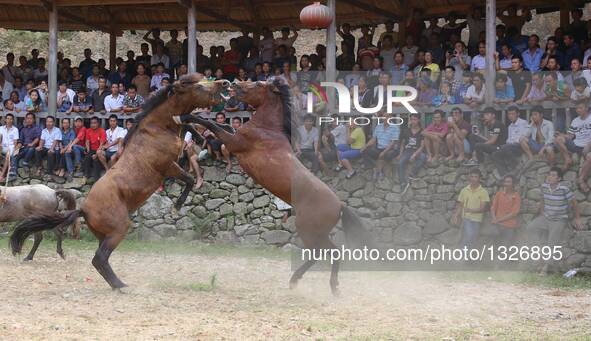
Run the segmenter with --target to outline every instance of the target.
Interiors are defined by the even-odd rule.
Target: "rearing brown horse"
[[[290,143],[292,127],[289,88],[278,78],[271,82],[238,82],[233,85],[236,89],[238,99],[255,107],[256,111],[252,118],[232,135],[214,122],[190,115],[182,116],[183,122],[192,122],[201,124],[212,130],[225,145],[228,150],[236,156],[241,166],[255,181],[280,198],[294,207],[296,215],[295,222],[298,234],[308,249],[331,249],[335,247],[328,235],[341,218],[347,242],[357,241],[356,246],[368,245],[372,239],[362,222],[349,208],[342,203],[331,189],[304,167],[294,154]],[[293,273],[290,282],[290,287],[295,287],[298,281],[309,268],[314,264],[316,260],[309,260]],[[330,284],[333,294],[338,295],[338,278],[339,262],[334,260],[331,273]]]
[[[130,223],[129,214],[139,208],[161,184],[165,177],[175,177],[186,183],[186,187],[176,203],[177,210],[183,204],[194,183],[194,178],[180,167],[176,162],[182,146],[180,135],[181,128],[174,117],[191,111],[197,107],[205,107],[216,103],[222,86],[221,82],[200,83],[203,77],[199,74],[190,74],[182,77],[172,85],[160,91],[144,105],[143,112],[138,118],[136,127],[128,133],[124,152],[117,164],[113,167],[91,188],[80,210],[67,211],[63,214],[46,214],[25,221],[18,226],[11,237],[11,245],[13,253],[19,253],[24,241],[30,233],[70,225],[78,216],[83,216],[90,230],[99,239],[99,246],[92,261],[93,265],[114,290],[126,286],[114,273],[108,261],[112,252],[126,236]]]

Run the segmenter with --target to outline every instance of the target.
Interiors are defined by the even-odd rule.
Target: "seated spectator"
[[[170,70],[170,60],[169,56],[165,54],[164,43],[160,43],[156,45],[156,46],[154,55],[152,55],[150,63],[150,65],[157,65],[162,64],[163,68],[162,72],[164,72],[164,70]]]
[[[106,134],[104,129],[100,127],[99,118],[95,116],[91,118],[90,124],[90,128],[85,131],[86,156],[84,162],[85,183],[92,183],[97,181],[102,170],[102,165],[97,154],[103,147],[106,143]]]
[[[162,63],[160,63],[156,65],[156,69],[154,74],[152,76],[150,83],[150,90],[152,91],[156,91],[161,89],[162,85],[162,78],[166,78],[170,79],[170,75],[167,73],[165,73],[165,65]]]
[[[433,114],[433,121],[422,133],[424,140],[424,144],[428,155],[427,162],[439,161],[440,152],[444,152],[446,137],[448,130],[448,125],[443,110],[435,110]]]
[[[131,76],[128,71],[127,68],[127,64],[125,61],[121,61],[118,65],[117,70],[111,73],[109,77],[109,80],[111,84],[116,84],[123,83],[125,86],[125,88],[128,88],[131,83]]]
[[[461,79],[456,79],[455,76],[455,68],[452,66],[447,66],[444,70],[444,72],[441,81],[440,88],[440,92],[443,85],[443,84],[447,84],[449,87],[449,94],[455,98],[458,94],[460,87],[462,83]]]
[[[80,171],[82,167],[82,161],[85,156],[86,136],[86,128],[81,117],[76,117],[74,121],[74,138],[70,140],[67,144],[63,142],[64,148],[63,156],[66,164],[66,170],[75,176],[81,176],[84,174]]]
[[[469,173],[469,184],[462,189],[458,197],[456,209],[452,217],[452,223],[459,224],[463,221],[462,238],[459,244],[460,247],[472,248],[477,240],[479,235],[480,226],[483,220],[484,212],[486,212],[490,199],[488,192],[481,185],[481,171],[477,168],[472,168]]]
[[[526,227],[527,241],[529,245],[542,247],[547,246],[551,247],[564,246],[565,242],[564,237],[564,232],[568,228],[569,216],[569,211],[574,212],[574,225],[577,230],[583,229],[579,210],[575,196],[571,189],[560,182],[563,180],[563,173],[561,169],[557,167],[552,167],[546,177],[546,182],[541,186],[542,196],[542,204],[539,216],[532,220]],[[549,262],[542,262],[538,268],[541,274],[546,274],[550,266]]]
[[[295,155],[301,159],[311,161],[311,172],[316,173],[320,170],[319,157],[320,152],[319,139],[319,130],[314,126],[315,120],[313,115],[307,114],[304,118],[304,124],[298,128],[299,138],[295,146]]]
[[[483,75],[479,73],[474,73],[472,79],[472,85],[469,86],[463,99],[464,104],[466,104],[473,108],[480,105],[484,103],[485,99],[486,89],[485,91],[484,79]]]
[[[137,113],[140,112],[144,103],[144,98],[137,93],[137,85],[131,84],[128,89],[127,93],[124,98],[123,103],[123,112],[129,114]]]
[[[546,96],[545,100],[554,101],[566,100],[570,98],[570,89],[563,80],[558,80],[558,72],[549,72],[545,77],[545,92]]]
[[[465,103],[464,99],[466,96],[468,90],[472,84],[472,73],[466,70],[463,74],[462,79],[457,91],[456,98],[458,104],[460,104]]]
[[[232,168],[232,161],[231,157],[232,155],[228,149],[226,147],[224,143],[221,147],[221,151],[223,156],[228,162],[226,168],[226,172],[229,174]],[[242,125],[242,121],[240,117],[233,117],[231,121],[231,125],[232,127],[235,131],[239,129]]]
[[[569,89],[574,89],[574,81],[579,78],[583,78],[583,68],[579,57],[576,57],[572,59],[571,64],[571,68],[570,72],[567,72],[565,77],[564,78],[565,83],[568,85]]]
[[[92,107],[94,112],[103,114],[106,113],[105,104],[105,98],[110,95],[111,95],[111,91],[107,88],[107,83],[105,77],[100,77],[98,84],[98,89],[94,90],[91,95],[92,101]]]
[[[515,100],[515,94],[514,89],[512,85],[508,84],[508,79],[506,75],[502,74],[497,74],[495,81],[495,98],[494,102],[501,105],[510,103]]]
[[[356,159],[362,156],[362,150],[366,143],[366,137],[364,131],[362,127],[356,125],[353,119],[350,122],[347,133],[347,144],[346,148],[343,146],[339,148],[338,156],[342,166],[347,170],[346,176],[347,180],[354,176],[356,172],[353,168],[350,160]]]
[[[540,106],[536,106],[531,109],[531,123],[529,126],[529,134],[521,139],[520,144],[523,151],[527,156],[529,160],[533,160],[534,156],[533,154],[542,159],[548,151],[552,152],[554,137],[554,126],[552,122],[544,119],[543,112],[543,108]]]
[[[221,148],[223,144],[221,140],[217,139],[214,133],[213,134],[210,130],[206,130],[203,134],[203,136],[206,140],[207,144],[208,154],[215,156],[215,160],[221,162],[223,157]],[[221,125],[226,125],[226,115],[222,112],[218,112],[215,117],[215,122]],[[224,158],[226,162],[226,165],[231,164],[231,160],[228,158]]]
[[[589,187],[586,183],[586,179],[589,174],[589,167],[591,160],[591,155],[589,152],[591,149],[591,116],[589,113],[589,107],[587,101],[581,101],[576,103],[575,110],[578,116],[572,121],[567,133],[557,135],[554,142],[555,147],[560,153],[564,160],[564,165],[561,170],[565,171],[573,164],[572,153],[578,154],[583,165],[579,173],[578,182],[582,192],[587,193],[590,191]],[[555,161],[554,152],[549,153],[549,160],[552,165]]]
[[[418,91],[418,95],[415,101],[417,105],[431,105],[437,93],[434,87],[434,84],[429,77],[422,77],[418,80],[418,84],[419,88]]]
[[[378,123],[374,129],[372,137],[361,150],[361,151],[366,159],[377,160],[376,164],[374,168],[373,177],[374,180],[380,180],[384,178],[384,174],[383,171],[386,161],[391,161],[400,154],[400,126],[392,124],[396,121],[391,121],[392,115],[387,112],[378,112]]]
[[[72,177],[74,173],[74,165],[71,152],[67,153],[68,147],[73,142],[76,137],[76,133],[71,127],[71,122],[69,118],[63,118],[62,121],[62,140],[60,144],[60,148],[58,167],[58,176],[61,177],[66,176],[67,182],[72,181]]]
[[[57,94],[57,112],[69,114],[73,111],[73,103],[75,94],[73,90],[67,88],[67,83],[64,81],[60,81],[59,84]]]
[[[570,99],[574,101],[585,100],[589,100],[591,97],[591,90],[588,85],[587,81],[583,78],[578,78],[573,81],[574,88],[572,92],[571,93]]]
[[[45,105],[38,90],[37,89],[33,89],[29,94],[29,96],[26,101],[25,103],[26,105],[26,109],[28,113],[37,113],[45,111]]]
[[[12,100],[10,99],[8,99],[3,102],[3,104],[2,111],[6,113],[14,113],[16,112],[14,104]]]
[[[466,153],[470,154],[470,144],[467,137],[469,136],[471,128],[470,124],[464,120],[463,113],[460,108],[454,107],[451,111],[451,117],[448,117],[448,133],[446,137],[446,143],[449,154],[446,160],[451,160],[456,158],[456,161],[464,162]]]
[[[539,72],[532,74],[532,86],[530,91],[527,97],[527,102],[531,103],[535,103],[543,101],[546,97],[545,86],[545,80],[543,74]]]
[[[329,162],[334,162],[338,160],[337,153],[337,149],[335,143],[334,135],[332,135],[332,127],[328,125],[322,126],[322,133],[321,137],[319,141],[319,163],[322,170],[328,170],[329,168],[327,164]]]
[[[494,54],[495,58],[496,70],[499,71],[503,70],[507,71],[511,70],[512,66],[512,62],[513,54],[510,47],[508,43],[501,43],[501,53],[495,51]]]
[[[18,142],[19,138],[19,133],[18,129],[14,125],[14,115],[10,114],[6,114],[5,119],[5,124],[2,126],[0,126],[0,156],[4,156],[4,161],[0,173],[0,181],[4,186],[5,177],[7,172],[9,168],[9,160],[12,164],[12,158],[16,158],[18,153],[17,146],[19,146]]]
[[[398,171],[400,186],[403,195],[408,190],[410,183],[409,181],[415,180],[419,171],[423,166],[427,158],[424,152],[424,141],[422,133],[422,129],[418,114],[411,114],[409,118],[409,125],[407,133],[402,135],[400,149],[401,151],[397,158],[399,160]],[[410,173],[408,176],[406,172],[409,161],[414,163]]]
[[[492,153],[491,157],[499,174],[498,174],[497,179],[499,180],[510,171],[510,168],[514,168],[518,163],[518,158],[521,156],[522,150],[520,142],[528,136],[529,132],[529,126],[526,120],[519,118],[519,110],[516,106],[512,106],[507,109],[507,118],[510,123],[508,127],[508,136],[505,144],[501,146],[497,151]]]
[[[26,106],[24,102],[20,100],[19,92],[15,90],[11,92],[10,96],[10,100],[12,101],[14,108],[12,109],[15,113],[19,113],[27,111],[26,110]]]
[[[440,87],[440,93],[436,96],[433,99],[433,105],[436,106],[447,105],[456,104],[455,96],[452,95],[450,88],[450,83],[446,82],[442,82],[442,83]]]
[[[425,63],[421,70],[427,69],[430,70],[430,78],[432,82],[436,83],[439,79],[440,71],[439,65],[434,62],[432,52],[430,51],[426,51],[425,54]]]
[[[116,115],[111,115],[109,118],[109,129],[106,130],[106,143],[97,151],[98,158],[105,170],[110,169],[118,160],[123,150],[122,147],[124,139],[127,133],[127,130],[118,126],[118,120]]]
[[[87,78],[86,83],[85,85],[89,92],[90,94],[99,88],[99,81],[101,77],[100,71],[98,65],[93,65],[91,71],[92,69],[92,75]]]
[[[515,181],[515,177],[511,175],[504,175],[502,191],[500,191],[495,194],[490,208],[491,222],[497,229],[498,235],[496,242],[498,245],[511,246],[515,244],[517,230],[519,226],[518,216],[521,208],[521,201],[519,192],[515,191],[514,185]]]
[[[183,150],[187,157],[189,161],[190,167],[189,172],[195,174],[195,184],[193,188],[195,190],[199,189],[203,184],[203,179],[201,169],[198,163],[199,155],[201,149],[199,145],[194,142],[193,137],[191,133],[187,131],[184,137],[183,146]]]
[[[515,103],[521,105],[526,101],[532,86],[532,77],[530,72],[524,70],[523,65],[523,60],[521,56],[516,55],[512,57],[511,62],[511,68],[508,72],[508,77],[512,86],[514,90],[515,96]]]
[[[146,73],[146,69],[144,64],[137,64],[136,69],[137,75],[133,78],[131,83],[137,87],[137,93],[144,98],[148,96],[150,92],[150,88],[151,78]]]
[[[78,113],[88,113],[92,111],[93,109],[92,102],[92,98],[88,96],[87,97],[86,88],[82,87],[78,89],[78,93],[77,94],[74,98],[73,104],[72,111]]]
[[[478,51],[478,55],[474,56],[471,61],[470,67],[470,71],[473,72],[484,72],[486,68],[486,44],[483,40],[479,44]]]
[[[12,158],[9,177],[14,178],[16,177],[19,165],[19,161],[23,159],[22,165],[25,167],[29,167],[30,162],[32,161],[35,154],[35,150],[39,142],[41,135],[41,130],[35,123],[35,115],[32,113],[27,113],[25,117],[24,125],[20,130],[20,135],[19,140],[15,148],[18,152],[15,153],[16,157]]]
[[[228,90],[229,95],[229,99],[225,102],[224,109],[225,112],[232,112],[245,111],[246,109],[246,105],[242,102],[239,101],[236,97],[236,91],[233,87]]]
[[[472,152],[472,158],[465,163],[466,166],[477,166],[479,163],[484,161],[484,153],[491,154],[500,149],[500,146],[504,144],[507,138],[507,130],[504,124],[496,119],[494,108],[485,108],[483,111],[483,117],[485,128],[485,133],[481,135],[477,126],[473,126],[473,130],[469,137],[470,145]]]
[[[379,104],[380,100],[380,95],[382,99],[382,104],[386,102],[388,89],[386,88],[390,85],[391,77],[390,73],[385,72],[381,72],[378,77],[377,84],[373,88],[373,94],[372,103],[375,107]],[[372,88],[371,87],[368,80],[368,87]],[[380,91],[380,87],[381,85],[381,94]]]
[[[459,41],[454,44],[454,49],[450,54],[450,50],[446,52],[446,67],[450,66],[454,68],[454,78],[459,81],[462,77],[465,72],[469,71],[471,65],[472,59],[466,52],[466,45],[461,41]]]
[[[42,131],[39,143],[35,150],[35,158],[37,171],[35,175],[40,176],[43,165],[43,161],[47,160],[46,174],[53,178],[55,169],[58,159],[62,137],[61,130],[54,126],[55,120],[53,116],[48,116],[46,119],[46,128]]]
[[[111,94],[105,97],[104,101],[104,105],[106,114],[119,113],[123,112],[123,103],[124,97],[119,92],[119,85],[115,83],[111,85]]]
[[[342,166],[339,155],[341,151],[349,150],[349,146],[347,141],[348,137],[348,126],[345,124],[339,124],[338,120],[339,116],[336,114],[331,115],[333,121],[330,122],[330,132],[332,136],[331,140],[333,141],[336,149],[336,158],[337,164],[334,170],[339,173],[343,166]]]

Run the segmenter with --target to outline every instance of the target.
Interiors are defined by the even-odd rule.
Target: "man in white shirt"
[[[515,106],[510,106],[507,110],[507,119],[511,122],[508,127],[508,137],[505,145],[501,146],[498,151],[491,154],[491,158],[495,165],[498,173],[494,173],[498,180],[499,180],[511,170],[511,168],[518,164],[517,160],[523,152],[519,141],[527,137],[530,129],[527,121],[519,117],[519,108]]]
[[[59,154],[62,137],[61,129],[55,127],[55,118],[52,116],[47,116],[46,121],[46,128],[42,130],[40,141],[38,146],[35,151],[35,158],[37,170],[35,175],[40,176],[41,174],[41,169],[43,165],[43,162],[46,158],[47,162],[46,174],[54,178],[54,173],[57,157]]]
[[[15,147],[19,138],[19,133],[18,129],[14,125],[14,116],[11,114],[6,114],[5,119],[5,125],[0,127],[0,154],[4,156],[4,162],[0,176],[0,182],[4,182],[6,172],[8,171],[9,161],[7,156],[15,157]]]
[[[0,74],[0,99],[3,101],[10,99],[11,92],[13,91],[13,85],[9,81],[5,79],[4,75],[1,71]]]
[[[464,103],[471,107],[475,107],[484,103],[486,91],[485,90],[484,78],[482,74],[476,72],[473,76],[472,85],[469,86],[464,97]]]
[[[159,90],[162,86],[162,80],[163,78],[167,78],[171,79],[169,74],[164,72],[165,66],[164,68],[164,64],[161,63],[157,65],[156,71],[153,75],[151,79],[150,85],[150,89],[151,91],[155,91]]]
[[[164,52],[164,45],[160,44],[156,44],[156,51],[152,57],[151,58],[151,65],[156,65],[161,63],[163,64],[165,69],[169,69],[170,65],[170,58]]]
[[[486,47],[485,42],[480,42],[479,45],[479,49],[478,47],[479,54],[473,57],[471,62],[470,71],[475,72],[475,71],[484,72],[486,68]]]
[[[108,170],[111,167],[115,165],[121,155],[123,150],[122,146],[124,139],[128,132],[127,129],[118,126],[118,119],[116,115],[111,115],[109,118],[109,127],[106,131],[107,142],[97,153],[99,161],[100,161],[104,168]]]
[[[312,163],[311,170],[314,174],[320,169],[320,165],[318,155],[320,154],[319,149],[319,131],[314,125],[315,119],[313,115],[307,114],[304,118],[304,124],[298,128],[299,141],[296,145],[296,151],[295,155],[299,158],[308,160]]]
[[[119,93],[119,84],[111,84],[111,95],[105,97],[104,102],[105,109],[108,114],[123,112],[123,106],[124,96]]]

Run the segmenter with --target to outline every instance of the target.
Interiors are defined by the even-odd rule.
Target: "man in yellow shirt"
[[[488,192],[481,186],[480,182],[481,174],[478,168],[473,168],[469,174],[469,185],[462,189],[459,195],[456,210],[452,218],[452,222],[457,225],[460,221],[460,218],[463,218],[463,231],[460,246],[471,248],[478,238],[479,234],[480,225],[483,219],[484,212],[486,212],[488,203],[490,202],[490,198]]]

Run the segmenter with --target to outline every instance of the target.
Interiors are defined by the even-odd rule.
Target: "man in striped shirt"
[[[530,222],[526,228],[529,244],[532,246],[550,246],[551,248],[562,245],[565,239],[564,233],[568,225],[569,203],[575,215],[574,225],[577,230],[582,230],[583,228],[576,199],[574,198],[574,194],[569,188],[561,183],[563,174],[561,169],[557,167],[552,167],[549,172],[543,185],[541,190],[543,195],[539,210],[539,216]],[[545,274],[548,270],[549,262],[545,262],[541,268],[540,273]]]

